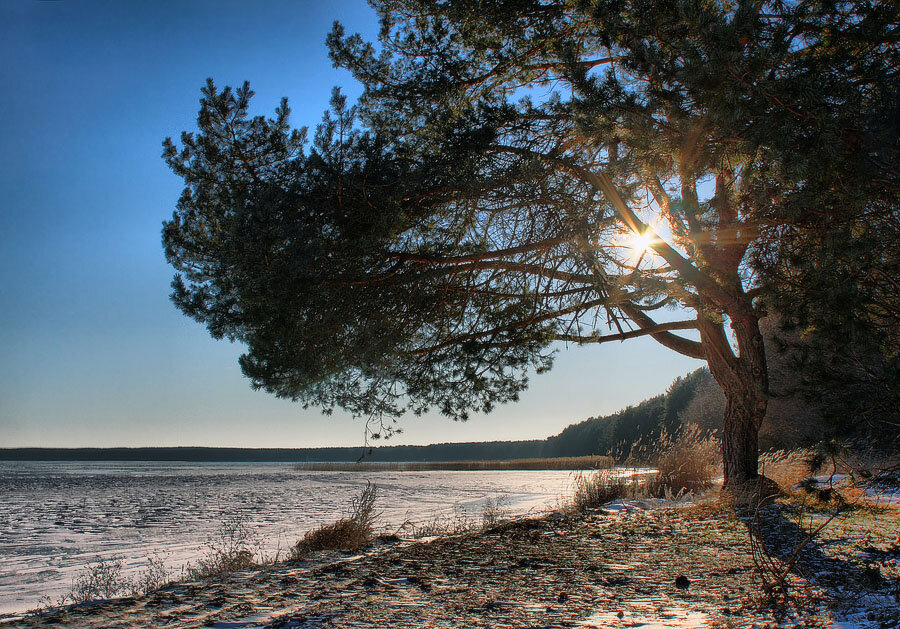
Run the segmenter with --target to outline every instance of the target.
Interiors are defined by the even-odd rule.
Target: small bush
[[[172,582],[170,570],[166,567],[164,558],[157,554],[152,554],[147,559],[147,566],[131,580],[128,583],[129,594],[132,596],[139,596],[157,590]]]
[[[123,560],[115,558],[107,560],[100,560],[96,563],[90,564],[76,574],[71,592],[65,598],[76,604],[94,600],[115,598],[123,595],[130,590],[127,579],[122,575]]]
[[[295,560],[300,559],[317,550],[344,550],[355,551],[367,544],[371,539],[371,535],[365,531],[359,523],[353,520],[345,518],[308,532],[304,536],[293,548],[291,552],[291,558]]]
[[[262,543],[250,528],[246,516],[242,514],[234,514],[226,518],[221,524],[217,537],[206,542],[206,554],[194,563],[188,563],[183,569],[188,579],[201,579],[229,572],[253,567],[259,563],[257,559],[261,559]]]
[[[160,588],[171,582],[169,570],[165,566],[164,559],[154,553],[147,560],[148,566],[131,579],[123,575],[124,561],[120,558],[101,560],[87,565],[75,575],[71,590],[54,601],[48,597],[43,597],[34,613],[39,613],[43,610],[68,604],[77,604],[97,600],[131,596],[139,596]]]
[[[506,497],[500,496],[498,497],[488,498],[483,504],[481,510],[482,529],[486,529],[491,528],[499,524],[502,520],[508,516],[508,508],[509,501]]]
[[[377,487],[369,482],[360,495],[352,500],[345,518],[306,533],[302,539],[297,542],[290,552],[290,559],[295,561],[303,558],[312,552],[320,550],[343,550],[356,551],[372,541],[374,522],[378,515],[374,509],[377,493]]]

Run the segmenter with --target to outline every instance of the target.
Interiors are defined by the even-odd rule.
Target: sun
[[[631,250],[631,258],[635,260],[639,259],[652,245],[655,239],[655,235],[649,229],[643,233],[635,233],[630,235],[624,244],[627,248]]]

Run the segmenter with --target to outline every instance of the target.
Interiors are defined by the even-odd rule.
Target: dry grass
[[[578,510],[597,507],[617,499],[647,497],[676,498],[689,493],[696,493],[710,488],[721,467],[720,443],[718,439],[694,425],[688,425],[673,433],[663,432],[656,441],[637,444],[630,449],[622,464],[624,468],[599,470],[591,474],[577,473],[574,480],[575,487],[571,503],[572,507]],[[645,472],[644,467],[653,467],[657,472]]]
[[[689,425],[672,434],[664,432],[655,446],[655,451],[651,461],[658,470],[658,474],[647,481],[647,493],[652,496],[664,497],[670,494],[693,493],[703,491],[711,487],[714,478],[719,474],[721,466],[721,445],[719,440],[710,434],[703,432],[697,425]]]
[[[767,452],[760,455],[759,460],[759,470],[760,474],[776,482],[783,491],[789,492],[810,475],[809,462],[814,452],[809,449],[795,449],[793,450],[780,450]]]
[[[646,475],[636,474],[623,474],[621,469],[614,469],[610,470],[599,470],[591,474],[577,473],[574,478],[574,490],[570,506],[579,511],[599,507],[617,499],[641,497],[646,496],[645,489]]]
[[[508,517],[509,513],[508,509],[509,503],[508,498],[501,496],[486,499],[481,508],[481,529],[489,529],[495,527]]]
[[[366,531],[357,521],[345,518],[306,533],[302,539],[292,548],[290,556],[292,560],[299,560],[316,551],[329,549],[355,551],[369,543],[371,539],[371,533]]]
[[[370,461],[352,462],[306,462],[294,464],[294,469],[300,471],[476,471],[545,470],[580,470],[608,468],[614,466],[614,458],[607,456],[595,456],[516,459],[504,460],[415,462],[374,462]]]
[[[318,550],[344,550],[355,551],[371,542],[373,536],[374,522],[378,515],[374,509],[377,496],[377,487],[369,481],[360,495],[352,500],[346,517],[308,532],[295,545],[291,550],[289,560],[299,560]]]
[[[429,520],[422,522],[407,521],[400,526],[397,532],[402,535],[416,539],[432,537],[458,535],[475,531],[480,527],[475,518],[461,506],[457,505],[449,512],[436,514]]]
[[[245,514],[235,514],[225,518],[220,525],[217,536],[205,543],[205,554],[194,563],[184,565],[183,572],[188,579],[202,579],[228,572],[250,568],[262,562],[262,542],[251,529]]]

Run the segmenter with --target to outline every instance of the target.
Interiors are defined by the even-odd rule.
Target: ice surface
[[[450,516],[462,511],[478,520],[481,508],[486,500],[503,496],[509,513],[521,513],[550,506],[571,491],[572,473],[564,471],[380,472],[324,472],[294,471],[289,464],[118,462],[89,463],[69,462],[0,462],[0,607],[0,614],[25,611],[36,606],[43,595],[54,600],[71,589],[75,575],[87,564],[102,559],[123,559],[126,574],[139,573],[152,553],[161,557],[174,570],[203,555],[205,543],[216,536],[224,519],[235,514],[244,517],[262,542],[266,554],[285,553],[305,531],[344,516],[349,502],[370,481],[378,485],[379,524],[391,532],[407,521],[424,523],[441,514]]]

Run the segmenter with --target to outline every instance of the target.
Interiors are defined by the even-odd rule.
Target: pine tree
[[[871,209],[873,192],[893,209],[897,194],[881,190],[895,171],[897,140],[883,129],[896,94],[898,59],[896,10],[891,2],[796,2],[464,0],[376,0],[382,26],[377,46],[336,26],[328,39],[334,63],[352,71],[365,90],[354,108],[337,91],[310,148],[301,133],[289,130],[286,103],[272,120],[248,117],[249,88],[219,91],[209,82],[202,101],[198,135],[184,134],[180,149],[167,140],[164,157],[187,184],[172,220],[163,226],[167,257],[177,270],[173,299],[185,313],[207,324],[211,334],[247,344],[240,365],[256,387],[329,410],[338,406],[391,427],[390,418],[435,407],[454,419],[516,399],[527,383],[527,370],[551,368],[553,341],[591,345],[648,336],[675,352],[705,360],[726,397],[723,438],[726,486],[756,479],[758,432],[769,400],[766,358],[759,323],[779,273],[760,273],[763,261],[783,271],[779,242],[843,228]],[[658,316],[666,308],[686,317]]]

